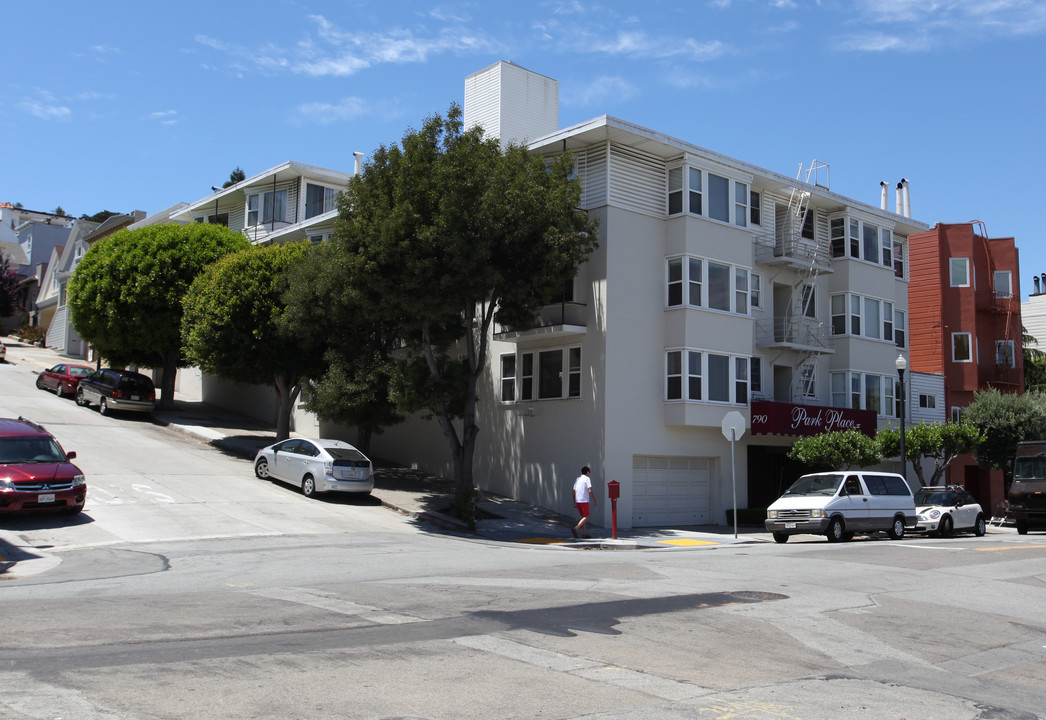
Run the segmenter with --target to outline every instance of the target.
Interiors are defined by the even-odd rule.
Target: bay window
[[[666,298],[667,308],[678,307],[706,308],[744,315],[749,315],[750,295],[750,273],[746,268],[690,257],[677,257],[666,260]]]
[[[688,349],[674,349],[666,352],[666,370],[665,399],[671,401],[702,402],[744,404],[748,403],[750,376],[750,358]]]
[[[517,382],[515,370],[519,369],[518,386],[518,400],[529,401],[535,399],[534,391],[536,378],[537,400],[581,397],[581,347],[570,347],[519,353],[518,359],[515,355],[501,355],[501,379],[502,401],[511,402],[515,397]]]
[[[696,215],[746,228],[749,223],[759,224],[760,198],[758,193],[751,192],[748,184],[713,172],[690,166],[680,166],[667,169],[667,210],[669,216],[684,214]]]

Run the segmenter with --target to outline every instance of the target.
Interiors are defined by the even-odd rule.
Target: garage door
[[[633,456],[633,507],[632,526],[638,527],[709,524],[710,489],[712,460],[706,458]]]

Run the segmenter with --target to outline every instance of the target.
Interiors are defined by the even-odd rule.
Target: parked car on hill
[[[981,507],[973,496],[961,486],[928,486],[920,489],[915,495],[915,503],[917,507],[918,522],[913,531],[949,537],[954,531],[971,530],[978,536],[983,536],[986,531],[986,519]]]
[[[20,416],[18,419],[0,419],[0,512],[56,510],[71,514],[79,513],[83,509],[87,490],[85,478],[81,470],[71,462],[76,456],[75,452],[66,453],[54,437],[42,426]]]
[[[106,368],[94,371],[80,380],[76,395],[76,403],[81,406],[88,407],[93,404],[98,405],[100,414],[106,415],[113,411],[153,412],[155,404],[155,389],[151,379],[143,374],[131,371]]]
[[[305,496],[312,497],[318,493],[329,491],[369,494],[374,488],[373,465],[367,457],[352,445],[341,440],[291,438],[263,448],[257,452],[254,466],[257,477],[264,479],[275,479],[300,487]]]
[[[901,475],[894,473],[859,471],[836,471],[802,476],[768,507],[765,526],[779,544],[786,542],[792,534],[824,534],[830,542],[849,541],[856,533],[867,534],[885,532],[893,539],[902,539],[906,527],[916,523],[915,501],[909,486]]]
[[[89,366],[61,363],[39,373],[36,383],[36,387],[45,390],[52,390],[60,397],[67,394],[75,397],[81,379],[91,373],[93,369]]]

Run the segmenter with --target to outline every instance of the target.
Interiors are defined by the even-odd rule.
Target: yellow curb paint
[[[718,542],[689,539],[677,539],[675,540],[659,540],[657,543],[680,546],[692,546],[715,545],[719,544]]]
[[[516,540],[513,542],[536,544],[563,544],[567,541],[559,539],[541,538],[529,538]]]
[[[1046,549],[1046,545],[1023,545],[1019,546],[1008,546],[984,548],[975,548],[976,551],[993,551],[1008,550],[1031,549]]]

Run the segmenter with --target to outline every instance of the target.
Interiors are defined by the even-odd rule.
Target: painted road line
[[[717,545],[721,543],[714,541],[709,541],[686,538],[680,538],[682,539],[666,540],[658,540],[657,542],[661,544],[680,546],[698,546]]]

